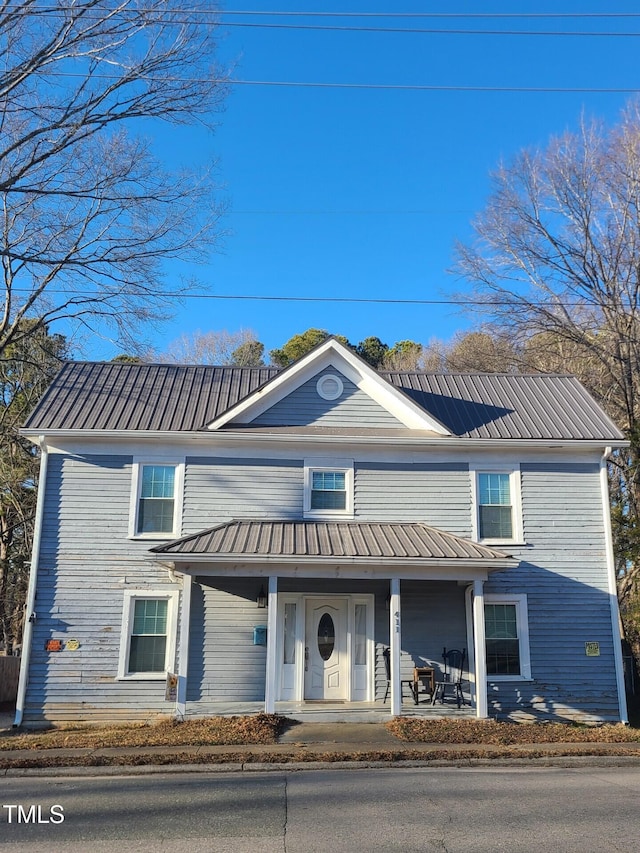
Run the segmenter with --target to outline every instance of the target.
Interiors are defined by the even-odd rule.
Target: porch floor
[[[389,702],[375,701],[377,702],[356,702],[342,703],[320,702],[275,702],[275,713],[302,722],[387,722],[391,715]],[[186,717],[246,715],[264,713],[264,702],[194,702],[187,704]],[[404,701],[400,715],[410,717],[427,717],[432,719],[455,718],[474,718],[476,714],[475,708],[465,704],[459,710],[455,703],[431,705],[429,701],[416,705],[411,701]]]

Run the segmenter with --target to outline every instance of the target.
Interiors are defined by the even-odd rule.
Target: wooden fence
[[[8,702],[15,703],[17,695],[20,661],[20,657],[4,656],[0,656],[0,703],[4,703]]]

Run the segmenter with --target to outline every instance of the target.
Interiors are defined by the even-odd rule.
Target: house
[[[451,700],[437,706],[408,690],[416,666],[442,677],[443,649],[464,649],[463,714],[596,722],[627,720],[607,489],[606,461],[613,447],[625,445],[624,436],[573,377],[554,375],[445,375],[376,371],[332,338],[286,369],[108,363],[66,363],[22,430],[41,449],[42,465],[16,722],[134,719],[250,712],[311,713],[314,708],[397,714],[458,712]]]

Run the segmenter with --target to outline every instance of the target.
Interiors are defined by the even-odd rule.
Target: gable
[[[362,359],[331,337],[276,376],[264,386],[248,396],[218,418],[208,424],[209,430],[257,423],[256,419],[311,381],[317,385],[323,371],[329,371],[349,381],[361,392],[360,401],[363,405],[366,397],[378,405],[378,416],[384,410],[403,428],[426,431],[439,435],[450,435],[449,430],[428,411],[384,378]],[[341,421],[340,426],[347,426]]]
[[[360,389],[346,376],[334,368],[329,366],[305,382],[251,421],[252,426],[317,426],[333,428],[387,428],[398,429],[404,426],[400,420]],[[323,379],[327,383],[329,399],[323,383]]]

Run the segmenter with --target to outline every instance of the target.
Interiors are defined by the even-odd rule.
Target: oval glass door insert
[[[329,613],[324,613],[320,619],[318,625],[318,650],[323,661],[328,661],[332,654],[335,646],[335,628],[333,619]]]

